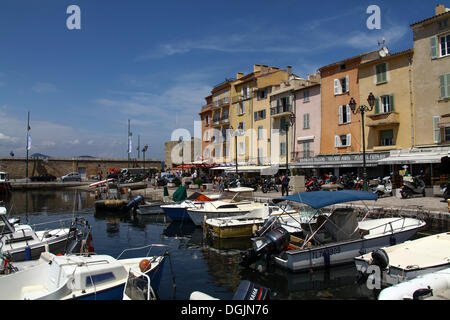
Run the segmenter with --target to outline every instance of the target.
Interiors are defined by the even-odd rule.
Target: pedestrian
[[[284,196],[286,193],[286,197],[288,194],[289,182],[289,178],[285,172],[281,180],[282,187],[281,185],[282,196]]]

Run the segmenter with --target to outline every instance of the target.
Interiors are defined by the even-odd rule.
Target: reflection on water
[[[356,268],[351,265],[306,273],[296,274],[271,266],[260,265],[250,268],[245,268],[239,265],[240,253],[251,246],[251,241],[246,239],[212,240],[204,237],[202,230],[190,222],[172,221],[164,215],[146,216],[128,214],[122,215],[107,214],[97,215],[94,211],[94,197],[90,193],[73,190],[63,191],[31,191],[25,192],[15,191],[11,197],[6,200],[6,207],[12,216],[26,217],[29,221],[22,221],[28,223],[38,223],[44,221],[83,216],[92,226],[95,252],[116,257],[125,249],[140,247],[150,244],[163,244],[168,246],[176,282],[176,294],[172,285],[172,275],[168,264],[164,270],[159,295],[161,299],[188,299],[192,291],[198,290],[221,299],[231,299],[241,280],[248,280],[270,288],[277,299],[373,299],[377,297],[363,285],[356,284]]]

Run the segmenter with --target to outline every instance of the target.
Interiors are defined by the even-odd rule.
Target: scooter
[[[279,190],[276,184],[275,185],[271,179],[266,179],[261,186],[262,192],[265,193],[269,192],[273,190],[274,191],[279,192]]]
[[[392,177],[388,176],[382,179],[378,178],[379,182],[380,183],[373,188],[373,192],[377,194],[380,197],[387,195],[392,196],[393,194],[391,178]]]
[[[422,176],[418,175],[420,176],[416,176],[413,178],[413,182],[405,181],[402,186],[401,195],[403,199],[407,198],[412,197],[415,195],[423,194],[421,195],[425,198],[425,184],[422,178]]]

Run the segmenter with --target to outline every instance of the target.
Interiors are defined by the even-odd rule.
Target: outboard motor
[[[282,227],[278,227],[271,230],[266,233],[264,241],[262,244],[255,248],[250,249],[243,253],[241,257],[241,265],[248,266],[258,260],[258,258],[265,254],[269,256],[273,254],[279,253],[286,249],[289,243],[290,239],[290,235],[288,231]]]
[[[376,249],[378,250],[374,250],[371,255],[372,259],[372,263],[373,265],[377,265],[382,270],[386,269],[389,265],[389,257],[385,250],[383,249]]]
[[[135,209],[136,209],[138,205],[144,202],[144,199],[142,195],[139,195],[130,200],[126,206],[127,211],[128,210],[132,208]]]
[[[278,221],[277,217],[273,216],[270,216],[264,223],[262,227],[255,232],[255,236],[257,237],[261,237],[265,235],[267,231],[274,228],[279,227]]]
[[[270,289],[262,286],[257,285],[247,280],[243,280],[240,284],[235,293],[232,300],[252,300],[256,301],[261,300],[270,300]]]

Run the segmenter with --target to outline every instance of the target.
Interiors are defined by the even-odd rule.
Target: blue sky
[[[127,158],[127,120],[131,120],[134,150],[139,136],[142,144],[150,145],[146,158],[163,158],[164,142],[171,140],[171,133],[178,128],[185,128],[193,134],[194,120],[199,120],[198,113],[212,87],[226,78],[235,77],[236,72],[250,73],[254,64],[264,64],[284,68],[290,64],[297,75],[306,76],[322,66],[368,51],[378,49],[377,42],[384,37],[391,53],[413,47],[410,24],[434,15],[435,3],[416,0],[400,1],[301,1],[288,0],[268,1],[167,0],[163,1],[139,0],[120,1],[90,0],[27,0],[1,0],[0,5],[0,156],[7,156],[12,149],[17,156],[25,156],[27,111],[31,112],[32,153],[38,152],[54,156],[69,157],[83,155],[120,158]],[[81,30],[68,30],[66,8],[74,3],[81,8]],[[378,5],[381,10],[381,30],[369,30],[366,26],[368,5]]]

